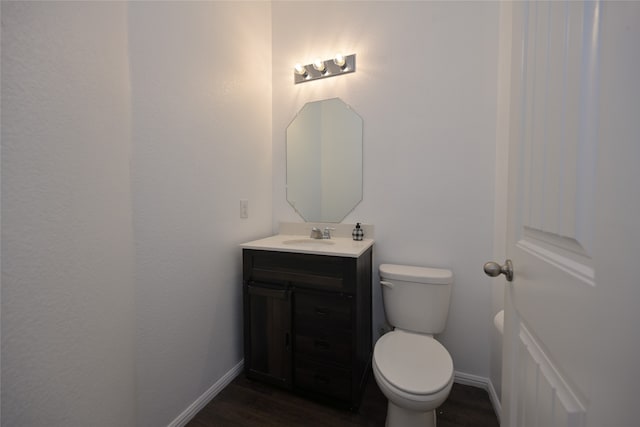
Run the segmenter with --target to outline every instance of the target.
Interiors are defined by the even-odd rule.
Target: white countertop
[[[374,239],[365,239],[361,241],[355,241],[350,237],[333,237],[330,239],[312,239],[308,236],[287,234],[279,234],[273,236],[241,244],[241,248],[285,252],[302,253],[322,255],[352,257],[357,258],[374,244]]]

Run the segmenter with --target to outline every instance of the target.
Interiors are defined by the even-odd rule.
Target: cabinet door
[[[245,286],[245,360],[247,376],[286,386],[291,386],[292,373],[291,356],[291,299],[289,290],[269,287],[254,283]]]

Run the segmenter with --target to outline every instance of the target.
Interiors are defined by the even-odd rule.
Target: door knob
[[[501,266],[495,262],[488,262],[484,264],[484,271],[488,276],[495,277],[500,276],[498,275],[503,274],[506,276],[506,280],[510,282],[513,281],[513,265],[511,260],[508,258],[505,262],[505,265]]]

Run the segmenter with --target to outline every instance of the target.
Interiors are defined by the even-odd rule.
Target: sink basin
[[[319,239],[314,239],[309,238],[305,239],[296,239],[286,240],[281,243],[288,245],[311,245],[309,246],[318,245],[332,245],[336,244],[331,240]]]

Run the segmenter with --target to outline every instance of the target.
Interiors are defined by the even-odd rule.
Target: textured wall
[[[401,263],[451,268],[455,278],[447,330],[440,338],[452,355],[456,371],[489,377],[489,338],[492,314],[490,281],[482,273],[482,264],[492,256],[494,201],[499,3],[476,2],[273,2],[273,172],[274,228],[279,221],[299,221],[298,217],[285,200],[285,128],[305,102],[339,96],[363,117],[364,125],[364,200],[344,221],[361,221],[376,225],[375,265],[382,262]],[[357,54],[357,72],[340,77],[293,85],[292,67],[296,62],[309,63],[316,57],[331,58],[337,51]],[[374,327],[381,325],[383,318],[379,288],[374,285]]]
[[[2,265],[2,422],[6,426],[167,425],[242,359],[240,243],[271,233],[271,69],[270,4],[265,2],[41,3],[2,3]],[[249,219],[239,219],[239,199],[249,199]]]
[[[131,426],[135,424],[134,347],[135,325],[133,267],[132,214],[129,169],[131,141],[126,15],[125,3],[2,2],[2,426]]]
[[[136,279],[138,426],[161,426],[169,423],[242,359],[241,266],[239,243],[268,235],[271,230],[271,71],[270,4],[265,2],[131,2],[129,28],[133,109],[133,199],[136,257]],[[249,219],[239,219],[239,199],[249,199]]]

